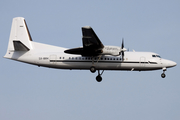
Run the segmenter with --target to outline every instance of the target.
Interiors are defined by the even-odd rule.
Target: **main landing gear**
[[[100,71],[101,70],[98,70],[98,75],[96,77],[97,82],[101,82],[102,80],[102,79],[101,75],[102,75],[104,71],[104,69],[101,74]],[[94,73],[96,72],[96,68],[93,66],[91,66],[90,69],[91,72]]]
[[[102,75],[104,71],[104,69],[100,75],[100,70],[98,70],[98,74],[96,78],[97,82],[101,82],[102,80],[101,74]]]
[[[93,66],[91,66],[90,69],[91,72],[94,73],[96,72],[96,68]]]
[[[167,76],[165,74],[166,68],[163,68],[163,73],[161,75],[162,78],[165,78]]]

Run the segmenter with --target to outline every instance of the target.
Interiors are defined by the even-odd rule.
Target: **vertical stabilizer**
[[[19,51],[24,50],[22,51],[27,50],[28,50],[32,49],[32,45],[31,43],[32,39],[25,20],[23,17],[15,17],[17,18],[13,18],[11,29],[11,33],[10,34],[8,47],[6,55],[3,57],[10,58],[10,54],[9,56],[10,53],[18,50]]]

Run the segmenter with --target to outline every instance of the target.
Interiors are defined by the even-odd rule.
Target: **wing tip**
[[[91,26],[85,26],[81,28],[87,29],[91,29]]]

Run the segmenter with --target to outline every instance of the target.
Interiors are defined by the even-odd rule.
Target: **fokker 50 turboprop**
[[[125,50],[123,40],[121,47],[115,46],[106,46],[102,44],[102,43],[95,33],[92,28],[88,26],[82,27],[82,33],[83,35],[82,40],[83,46],[78,48],[74,48],[70,49],[39,43],[32,41],[32,39],[26,23],[24,18],[20,17],[13,18],[9,41],[6,55],[3,57],[10,59],[39,66],[62,69],[70,69],[89,70],[93,73],[97,71],[99,72],[96,78],[98,82],[102,81],[102,75],[105,70],[115,70],[138,71],[146,71],[162,69],[164,71],[161,75],[162,79],[166,76],[165,73],[166,69],[172,67],[176,66],[175,62],[161,58],[158,54],[150,52],[137,52],[133,51],[133,53]],[[100,69],[102,71],[100,74]]]

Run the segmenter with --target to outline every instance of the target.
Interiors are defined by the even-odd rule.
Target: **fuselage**
[[[96,57],[87,56],[75,55],[64,53],[65,48],[53,46],[35,42],[31,41],[33,48],[37,48],[36,49],[32,49],[28,51],[11,51],[7,54],[6,54],[5,58],[9,58],[15,60],[31,64],[39,66],[54,68],[63,69],[77,69],[88,70],[92,66],[96,66],[97,71],[98,70],[123,70],[140,71],[155,70],[159,69],[172,67],[176,65],[176,63],[172,61],[160,58],[158,54],[150,52],[125,52],[123,60],[121,56],[104,55],[94,56]]]
[[[103,81],[101,76],[105,70],[120,70],[139,71],[156,70],[161,69],[164,71],[161,75],[162,78],[165,78],[165,72],[167,68],[171,67],[176,66],[175,62],[161,58],[158,54],[150,52],[126,52],[126,49],[124,47],[124,40],[122,40],[121,46],[105,46],[100,40],[94,31],[90,26],[86,26],[82,27],[82,40],[83,46],[81,47],[68,49],[66,48],[39,43],[33,41],[31,36],[24,18],[22,17],[13,18],[11,30],[7,51],[4,57],[10,59],[34,65],[52,68],[63,69],[71,69],[90,70],[93,74],[98,70],[98,74],[95,79],[99,82]],[[103,70],[101,74],[100,70]]]

